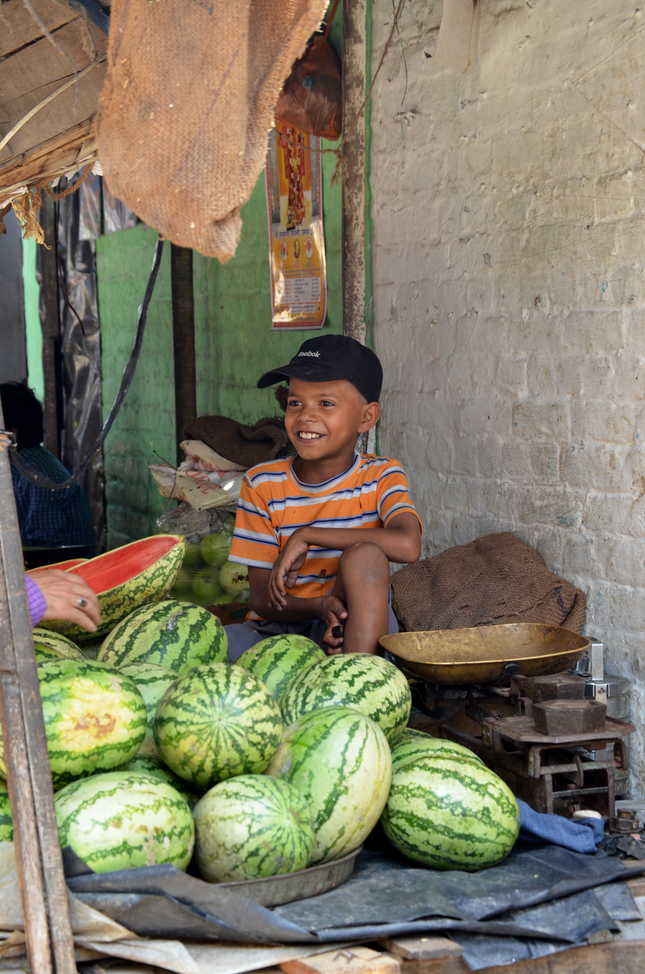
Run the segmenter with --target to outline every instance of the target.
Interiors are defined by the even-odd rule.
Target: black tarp
[[[473,969],[498,962],[490,957],[537,956],[584,942],[591,934],[603,929],[616,930],[616,920],[640,917],[625,880],[645,872],[645,864],[627,870],[617,858],[581,855],[553,845],[517,847],[502,864],[477,873],[447,872],[413,866],[406,860],[387,853],[365,851],[358,856],[356,870],[345,885],[312,898],[269,909],[232,892],[187,875],[168,865],[94,875],[66,849],[65,854],[69,887],[74,894],[142,936],[212,939],[253,943],[318,943],[376,939],[395,935],[445,932],[464,946],[466,960]]]

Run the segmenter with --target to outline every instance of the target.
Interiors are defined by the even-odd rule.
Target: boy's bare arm
[[[334,626],[342,626],[347,617],[346,607],[340,600],[331,594],[321,598],[301,598],[285,594],[283,605],[269,602],[268,590],[271,570],[254,567],[249,567],[249,581],[251,596],[251,604],[255,612],[263,618],[284,623],[307,621],[314,619],[323,619],[329,631]],[[342,636],[330,637],[327,641],[329,646],[333,648],[342,646]]]
[[[288,596],[285,590],[293,587],[296,583],[298,574],[305,561],[308,550],[312,546],[343,550],[357,544],[370,542],[378,544],[390,562],[403,563],[414,562],[420,557],[421,539],[418,519],[412,512],[405,511],[392,517],[385,528],[324,528],[309,526],[297,529],[290,537],[271,570],[267,588],[267,603],[276,608],[286,609]],[[304,600],[294,599],[298,603]]]

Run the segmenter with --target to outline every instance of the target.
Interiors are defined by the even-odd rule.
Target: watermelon
[[[118,767],[133,758],[145,736],[146,710],[142,696],[131,679],[104,665],[90,660],[62,659],[45,661],[37,666],[51,771],[55,788],[60,787],[73,779]],[[4,753],[0,736],[0,773],[6,778]]]
[[[104,642],[96,658],[118,668],[135,663],[152,663],[166,667],[177,673],[182,673],[199,664],[225,661],[228,656],[228,642],[224,628],[220,620],[205,609],[193,604],[169,599],[137,609],[114,629]]]
[[[7,783],[0,780],[0,842],[9,842],[13,841],[13,825]]]
[[[297,871],[306,868],[313,849],[314,837],[310,812],[305,799],[296,788],[284,781],[250,773],[223,781],[208,791],[194,809],[197,863],[202,877],[210,882],[232,882],[274,876]]]
[[[122,771],[147,773],[173,786],[184,798],[191,807],[196,804],[201,796],[190,788],[185,781],[172,772],[157,758],[145,756],[139,752],[134,758],[118,770]]]
[[[135,663],[121,667],[119,671],[133,680],[142,696],[147,709],[147,718],[146,735],[137,754],[153,758],[157,755],[153,731],[153,725],[156,708],[159,701],[167,689],[177,678],[177,674],[166,667],[150,663]]]
[[[240,666],[257,676],[264,683],[275,698],[279,700],[286,688],[296,675],[314,661],[326,659],[325,653],[316,643],[304,636],[293,634],[270,636],[251,647],[240,656],[235,665]]]
[[[72,658],[83,659],[84,655],[78,646],[61,634],[37,627],[32,632],[37,663],[52,658]]]
[[[483,764],[454,755],[444,756],[430,755],[416,757],[396,767],[387,804],[381,820],[385,834],[395,847],[407,857],[432,868],[474,871],[496,865],[512,850],[519,832],[520,820],[518,805],[508,786],[492,771]]]
[[[101,623],[95,633],[90,633],[70,621],[46,620],[41,624],[46,628],[61,632],[80,643],[91,641],[99,637],[105,637],[119,622],[141,605],[158,601],[170,590],[181,567],[186,545],[185,537],[172,535],[159,535],[137,541],[93,558],[68,570],[84,579],[98,597],[101,611]]]
[[[349,654],[332,656],[313,663],[305,670],[298,674],[289,685],[280,700],[284,723],[288,726],[304,714],[316,709],[331,706],[342,706],[355,708],[376,722],[386,736],[391,746],[398,739],[408,720],[411,708],[411,694],[407,679],[397,667],[381,657],[368,654]]]
[[[226,561],[219,570],[219,583],[224,592],[234,595],[238,595],[249,588],[248,571],[247,566],[228,561]]]
[[[419,756],[425,756],[429,757],[436,756],[440,758],[446,757],[464,760],[471,760],[483,766],[482,761],[474,752],[462,745],[425,734],[421,734],[412,738],[404,731],[403,735],[392,748],[392,761],[394,773],[402,765]]]
[[[292,783],[304,797],[311,811],[315,838],[311,863],[326,862],[349,853],[362,843],[376,825],[387,800],[391,779],[391,755],[385,736],[377,724],[361,713],[347,707],[329,707],[307,713],[285,731],[281,745],[266,770],[265,774]]]
[[[241,668],[222,663],[197,666],[173,684],[165,693],[158,705],[154,725],[154,734],[159,756],[179,776],[205,788],[236,775],[262,772],[279,746],[282,732],[279,707],[262,682]]]
[[[185,870],[191,858],[194,844],[194,824],[191,811],[184,798],[170,785],[146,773],[116,771],[97,775],[69,784],[54,797],[61,847],[69,846],[97,873],[168,863]]]

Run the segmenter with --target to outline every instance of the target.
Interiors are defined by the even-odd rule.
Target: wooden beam
[[[184,438],[183,432],[186,425],[196,418],[196,378],[193,273],[193,250],[171,244],[171,277],[175,390],[175,415],[177,460],[179,464],[184,457],[179,445]]]
[[[343,120],[342,203],[342,263],[343,333],[363,343],[366,338],[365,213],[365,111],[363,104],[366,93],[366,20],[367,0],[343,0]]]
[[[31,969],[39,974],[75,974],[76,968],[65,881],[54,806],[53,791],[28,605],[26,596],[21,546],[13,492],[6,437],[0,435],[0,713],[9,795],[12,813],[16,859],[23,911],[27,948]],[[4,426],[0,407],[0,430]]]

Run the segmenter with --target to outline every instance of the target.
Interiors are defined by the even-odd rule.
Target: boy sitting
[[[415,562],[420,556],[420,520],[409,497],[406,476],[396,460],[355,452],[358,437],[376,425],[380,415],[379,399],[383,372],[377,355],[353,339],[335,335],[307,340],[288,365],[265,373],[258,382],[259,389],[290,378],[284,425],[297,455],[257,465],[247,472],[240,495],[230,560],[248,566],[252,611],[244,624],[227,626],[230,661],[235,661],[244,650],[270,635],[298,632],[321,644],[327,653],[377,653],[379,637],[399,629],[389,604],[389,562]]]

